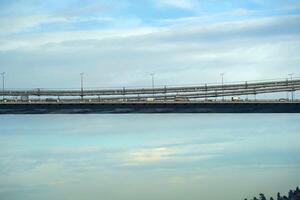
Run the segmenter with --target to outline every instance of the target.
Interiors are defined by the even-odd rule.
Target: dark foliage
[[[276,200],[300,200],[300,191],[298,186],[296,189],[297,190],[291,190],[288,192],[288,196],[281,196],[281,194],[279,193],[277,193],[277,197]],[[259,196],[259,198],[255,197],[250,200],[267,200],[267,199],[264,194],[260,193]],[[274,200],[274,198],[272,197],[270,197],[270,200]],[[246,198],[245,200],[247,200]]]

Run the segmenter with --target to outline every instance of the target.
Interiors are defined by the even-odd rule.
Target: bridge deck
[[[0,114],[71,114],[104,113],[300,113],[300,101],[290,102],[263,101],[243,102],[225,102],[219,101],[217,102],[92,102],[94,103],[88,102],[37,102],[33,103],[27,102],[18,102],[14,103],[10,102],[6,103],[0,103]]]

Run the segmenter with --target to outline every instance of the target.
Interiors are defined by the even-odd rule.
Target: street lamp
[[[84,73],[80,73],[81,81],[81,99],[83,99],[83,77]]]
[[[220,74],[222,81],[222,101],[224,101],[224,74],[226,73],[223,72],[221,73]]]
[[[152,73],[150,74],[152,78],[152,84],[153,96],[154,98],[154,77],[155,73]]]
[[[294,94],[293,89],[293,85],[292,80],[293,82],[293,77],[294,73],[289,73],[291,74],[287,74],[290,76],[291,84],[291,94],[292,102],[294,99]]]
[[[3,72],[1,73],[2,79],[2,90],[3,96],[3,100],[4,102],[4,97],[5,97],[4,93],[5,87],[5,72]]]

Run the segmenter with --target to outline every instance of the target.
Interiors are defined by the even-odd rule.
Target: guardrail
[[[148,98],[163,99],[174,99],[178,97],[189,98],[204,98],[215,97],[230,96],[245,95],[267,93],[283,92],[286,91],[292,92],[300,89],[300,80],[286,80],[284,81],[277,81],[253,82],[249,83],[247,82],[234,84],[212,85],[189,86],[187,87],[172,87],[142,88],[135,88],[105,89],[83,90],[79,89],[71,90],[61,90],[57,89],[53,90],[47,89],[15,90],[5,90],[0,91],[0,96],[7,97],[19,97],[23,98],[38,97],[70,97],[92,97],[96,96],[103,99],[126,99],[130,100],[135,99],[139,100]]]

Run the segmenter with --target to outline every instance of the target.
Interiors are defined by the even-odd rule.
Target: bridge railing
[[[222,96],[243,95],[252,94],[269,93],[287,91],[293,91],[300,90],[300,80],[286,80],[282,81],[276,81],[254,82],[249,83],[246,81],[243,83],[216,85],[207,85],[179,87],[171,87],[163,86],[165,87],[147,88],[136,88],[102,89],[86,89],[82,90],[78,89],[43,89],[19,90],[5,90],[0,91],[0,96],[15,97],[27,97],[34,96],[41,97],[54,96],[65,97],[86,96],[111,97],[132,99],[133,98],[147,98],[154,97],[159,98],[163,97],[166,98],[179,96],[191,98],[198,98],[217,97]]]

